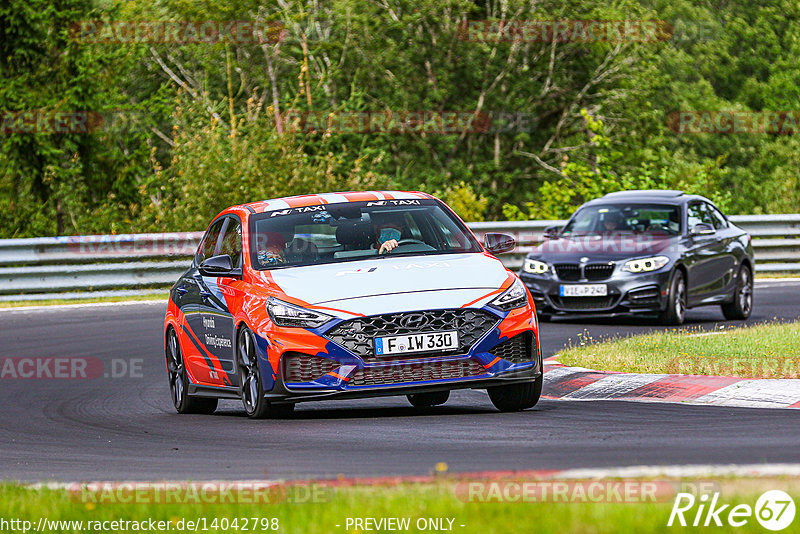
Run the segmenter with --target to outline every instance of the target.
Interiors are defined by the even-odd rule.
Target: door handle
[[[188,289],[184,286],[182,285],[177,287],[176,286],[176,290],[179,294],[183,295],[187,293],[188,293]]]

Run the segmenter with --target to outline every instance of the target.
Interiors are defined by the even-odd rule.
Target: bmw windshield
[[[253,267],[258,270],[400,256],[481,252],[482,248],[465,226],[438,202],[434,200],[413,199],[357,202],[315,205],[267,212],[251,217],[250,232],[250,252]]]
[[[607,204],[587,206],[579,210],[564,228],[560,234],[567,237],[603,234],[639,233],[647,233],[655,235],[680,235],[681,229],[680,205],[632,204]]]

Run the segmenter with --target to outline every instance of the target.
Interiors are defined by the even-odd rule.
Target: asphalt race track
[[[93,379],[0,379],[0,476],[6,479],[80,481],[84,480],[239,479],[333,476],[380,476],[394,474],[427,474],[437,462],[447,462],[450,471],[466,471],[679,464],[800,463],[798,411],[624,402],[541,401],[535,409],[513,414],[496,413],[483,391],[456,392],[444,407],[422,411],[411,408],[404,397],[300,404],[292,420],[247,420],[239,403],[226,401],[214,416],[178,416],[172,408],[165,374],[161,332],[164,305],[140,304],[0,312],[0,357],[82,357],[103,360],[101,376]],[[632,320],[583,322],[564,320],[541,324],[544,355],[550,356],[585,329],[595,338],[664,328]],[[752,323],[776,319],[791,320],[800,317],[800,282],[776,281],[757,286]],[[717,307],[689,311],[686,326],[712,328],[724,320]],[[117,373],[125,377],[102,376]]]

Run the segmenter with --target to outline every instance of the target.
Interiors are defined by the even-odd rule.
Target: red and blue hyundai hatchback
[[[223,211],[210,223],[191,265],[172,288],[164,325],[167,371],[174,405],[179,413],[212,413],[220,399],[241,399],[248,417],[287,416],[299,401],[394,395],[406,395],[412,406],[428,407],[446,403],[451,390],[462,388],[487,389],[491,402],[501,411],[517,411],[536,405],[542,390],[542,364],[535,311],[528,289],[493,255],[514,248],[514,239],[502,234],[486,234],[483,245],[448,206],[425,192],[391,192],[336,193],[291,197],[234,206]]]

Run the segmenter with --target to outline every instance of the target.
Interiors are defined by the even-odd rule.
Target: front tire
[[[729,320],[745,320],[749,318],[752,312],[753,296],[753,278],[751,270],[748,266],[743,264],[740,268],[732,303],[721,304],[721,307],[724,317]]]
[[[491,401],[494,406],[502,412],[513,412],[523,410],[535,406],[538,402],[540,398],[543,384],[543,373],[538,378],[526,383],[492,387],[487,389]]]
[[[682,271],[676,270],[671,281],[667,297],[667,307],[659,316],[660,322],[667,325],[673,325],[677,326],[684,323],[687,304],[687,291],[685,278]]]
[[[178,414],[212,414],[216,409],[219,401],[214,398],[206,398],[192,397],[188,395],[188,378],[176,332],[170,327],[166,340],[166,360],[168,372],[168,376],[173,404]]]
[[[427,408],[443,404],[448,400],[450,393],[449,391],[443,391],[439,392],[435,392],[414,394],[407,395],[408,400],[412,406],[419,408]]]
[[[237,337],[237,349],[242,387],[241,396],[244,408],[249,418],[254,419],[262,419],[268,417],[285,417],[292,413],[295,404],[287,404],[275,405],[268,402],[264,396],[263,382],[261,377],[256,348],[255,338],[251,330],[245,326],[241,328]]]

